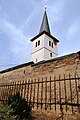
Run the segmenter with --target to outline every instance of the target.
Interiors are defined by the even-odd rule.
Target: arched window
[[[49,41],[49,46],[51,46],[51,41]]]
[[[40,39],[38,42],[38,47],[40,44]]]
[[[35,47],[39,46],[40,44],[40,39],[37,43],[36,41]]]
[[[50,53],[50,57],[52,57],[52,53]]]
[[[52,43],[52,49],[53,47],[53,41]]]
[[[36,61],[37,63],[37,59],[36,57]]]
[[[36,41],[35,47],[37,47],[37,43]]]

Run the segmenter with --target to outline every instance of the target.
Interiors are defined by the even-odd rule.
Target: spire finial
[[[46,0],[44,0],[44,5],[45,3],[44,7],[45,5],[45,11],[47,9],[46,2]]]
[[[43,32],[41,31],[45,31],[50,34],[51,34],[50,31],[50,29],[48,19],[46,9],[47,8],[46,5],[46,0],[44,0],[45,4],[45,9],[44,14],[41,25],[39,33]]]
[[[47,7],[45,4],[45,9],[46,11]]]

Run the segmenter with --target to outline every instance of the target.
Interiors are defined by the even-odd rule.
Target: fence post
[[[29,100],[29,88],[30,82],[29,84],[30,81],[28,79],[27,86],[27,101],[29,102],[28,98]]]
[[[39,80],[38,78],[37,90],[37,110],[39,106],[38,107],[39,102],[38,104],[39,100]]]
[[[72,105],[72,90],[71,79],[71,75],[69,73],[69,78],[70,90],[71,102]],[[72,107],[72,114],[73,112],[73,105]]]
[[[67,100],[66,97],[67,99],[66,94],[66,85],[65,74],[64,75],[64,85],[65,97],[65,102],[66,104]],[[66,112],[67,110],[67,103],[66,105]]]
[[[32,78],[30,84],[31,84],[30,93],[30,105],[31,103],[32,93],[32,89],[33,81]]]
[[[36,84],[36,78],[34,81],[34,88],[33,99],[33,109],[34,107],[35,100],[35,96]]]
[[[45,110],[47,110],[47,78],[46,76],[45,88]]]
[[[61,109],[61,99],[62,101],[61,96],[61,87],[60,78],[60,74],[59,77],[59,94],[60,106],[60,111]]]
[[[55,82],[56,78],[54,75],[54,94],[55,106],[55,112],[56,110],[56,80]]]
[[[43,103],[42,105],[43,99],[43,77],[42,79],[41,90],[41,110],[43,105]]]
[[[51,109],[51,76],[50,78],[50,111]]]

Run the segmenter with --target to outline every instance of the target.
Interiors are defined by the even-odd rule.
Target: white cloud
[[[36,12],[36,8],[35,7],[34,11],[31,12],[31,13],[27,18],[24,23],[20,28],[22,31],[26,25],[26,27],[27,29],[32,21],[33,17],[34,17]]]
[[[1,24],[3,24],[1,26],[2,30],[8,34],[11,39],[12,37],[12,40],[15,40],[17,36],[18,37],[25,38],[25,37],[22,33],[22,32],[17,29],[13,24],[6,20],[1,20]],[[19,35],[20,35],[20,36],[19,37]]]
[[[12,56],[9,56],[13,58],[8,58],[8,56],[3,57],[5,58],[5,61],[11,61],[7,59],[11,59],[12,64],[13,63],[17,63],[15,64],[19,63],[18,64],[20,63],[29,61],[30,57],[31,50],[30,41],[30,37],[29,36],[25,36],[22,31],[16,28],[13,24],[6,20],[2,19],[0,19],[0,32],[1,30],[4,34],[5,35],[6,34],[9,41],[9,45],[7,47],[6,45],[6,50],[7,48],[8,47],[10,51],[9,50],[10,54],[8,54]],[[3,40],[2,42],[4,42],[6,44],[8,41]]]
[[[72,53],[76,52],[80,50],[80,40],[79,42],[80,34],[80,24],[79,20],[73,20],[73,21],[70,25],[66,30],[64,33],[64,36],[62,36],[62,40],[59,45],[59,51],[61,55]]]
[[[0,5],[0,7],[0,12],[2,9]]]
[[[66,0],[59,0],[55,2],[53,3],[55,4],[50,5],[52,4],[48,5],[48,10],[51,18],[50,18],[52,22],[58,21],[62,18],[64,10],[63,12],[63,10],[65,6]]]
[[[66,33],[68,33],[66,35],[67,39],[71,39],[74,40],[72,38],[76,37],[74,36],[80,33],[77,32],[80,30],[80,24],[79,20],[76,20],[71,24],[70,25]]]
[[[2,31],[6,33],[10,39],[12,43],[13,42],[16,42],[16,44],[24,44],[22,43],[26,42],[26,37],[21,30],[17,29],[13,24],[6,20],[1,20],[0,22],[1,22],[0,26],[1,26]],[[28,40],[27,42],[29,42]]]

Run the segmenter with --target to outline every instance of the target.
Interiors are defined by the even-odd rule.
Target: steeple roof
[[[46,10],[46,6],[45,8],[44,15],[42,21],[40,29],[39,34],[34,37],[30,40],[32,42],[42,35],[45,34],[51,38],[56,42],[57,42],[58,44],[59,40],[52,36],[50,30],[48,19]]]
[[[50,27],[49,26],[47,14],[46,9],[45,10],[42,22],[39,33],[43,32],[44,31],[49,32],[47,33],[51,34],[50,31]]]

